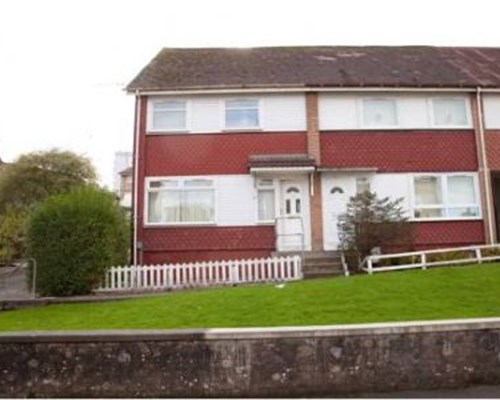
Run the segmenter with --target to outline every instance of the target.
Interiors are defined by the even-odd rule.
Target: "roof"
[[[136,90],[147,91],[235,89],[252,88],[377,87],[387,88],[402,87],[463,88],[481,87],[486,88],[500,88],[500,48],[411,46],[397,47],[382,46],[352,47],[339,46],[335,47],[318,46],[314,47],[269,47],[244,49],[224,48],[165,48],[141,71],[126,88],[130,93]]]
[[[260,155],[250,155],[248,164],[250,168],[258,168],[281,167],[312,167],[316,164],[314,158],[307,154],[264,154]]]
[[[125,176],[129,176],[132,175],[133,168],[131,167],[133,166],[131,166],[119,172],[119,175],[125,177]]]

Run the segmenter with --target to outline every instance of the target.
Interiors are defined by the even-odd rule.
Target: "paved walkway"
[[[26,269],[20,266],[14,267],[0,267],[0,300],[19,300],[28,299],[32,296],[28,288],[26,274]]]

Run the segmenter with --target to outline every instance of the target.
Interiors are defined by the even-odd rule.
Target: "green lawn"
[[[146,298],[98,303],[52,305],[46,307],[0,312],[0,330],[64,330],[87,329],[227,327],[313,325],[391,321],[441,319],[500,316],[500,263],[478,266],[434,269],[425,271],[418,270],[393,273],[383,273],[371,276],[361,275],[348,278],[320,279],[286,284],[282,289],[271,285],[264,285],[168,293]]]

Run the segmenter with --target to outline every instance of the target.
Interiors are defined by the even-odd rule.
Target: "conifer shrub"
[[[113,194],[94,187],[80,187],[68,192],[50,197],[43,202],[31,216],[28,225],[28,254],[37,261],[37,276],[36,289],[39,294],[47,296],[64,296],[88,294],[102,281],[106,267],[123,264],[127,262],[129,225],[124,211],[119,207]]]

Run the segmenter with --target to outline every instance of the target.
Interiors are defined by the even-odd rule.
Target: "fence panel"
[[[276,257],[270,258],[203,262],[179,264],[171,264],[140,266],[113,266],[108,269],[98,290],[107,291],[119,291],[140,289],[168,289],[188,287],[201,287],[244,283],[289,281],[302,279],[302,265],[300,256],[289,256],[287,257]]]

